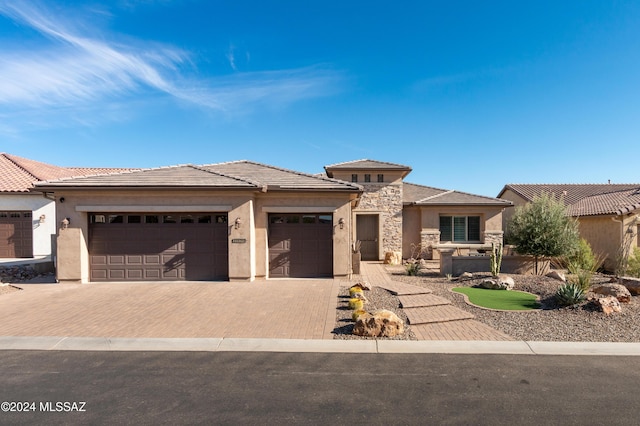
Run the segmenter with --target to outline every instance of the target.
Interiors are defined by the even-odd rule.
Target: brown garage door
[[[33,257],[33,236],[32,211],[0,211],[0,258],[18,258]]]
[[[136,214],[91,213],[90,218],[90,272],[92,281],[211,280],[228,279],[228,230],[226,213],[162,213]]]
[[[332,215],[322,214],[270,214],[269,219],[269,276],[274,278],[283,277],[333,277],[333,236]]]

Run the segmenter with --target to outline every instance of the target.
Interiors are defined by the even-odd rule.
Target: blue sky
[[[108,2],[0,0],[0,151],[64,166],[151,167],[190,163],[201,164],[247,159],[310,173],[321,172],[324,165],[365,158],[405,164],[414,168],[407,181],[495,197],[506,183],[637,183],[640,150],[640,1],[374,1],[117,0]]]

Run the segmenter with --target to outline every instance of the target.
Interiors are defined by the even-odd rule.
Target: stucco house
[[[30,192],[36,182],[89,174],[120,171],[124,169],[82,168],[64,168],[5,153],[0,153],[0,258],[26,258],[51,256],[52,250],[52,240],[56,234],[56,220],[55,203],[53,198],[45,198],[40,192]]]
[[[470,250],[502,239],[502,210],[512,204],[507,201],[405,183],[404,179],[411,170],[409,166],[370,160],[359,160],[326,166],[324,174],[312,175],[250,161],[238,161],[198,166],[186,165],[140,170],[96,176],[57,179],[36,184],[35,189],[56,200],[58,220],[58,280],[72,282],[160,280],[253,280],[257,278],[310,277],[347,277],[352,271],[352,242],[362,240],[362,259],[382,260],[387,252],[400,252],[410,256],[412,242],[424,245],[424,254],[432,255],[440,245],[459,246],[461,250]]]
[[[640,184],[507,184],[498,195],[499,198],[511,201],[516,207],[532,201],[535,197],[543,193],[548,193],[564,201],[569,215],[578,219],[580,235],[589,242],[594,252],[604,257],[604,268],[614,272],[618,261],[621,256],[627,256],[633,248],[640,246],[639,232],[640,220]],[[514,209],[503,214],[503,228],[506,229],[508,220],[512,217]]]

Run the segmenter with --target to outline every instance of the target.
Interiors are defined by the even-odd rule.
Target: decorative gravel
[[[515,289],[529,292],[538,295],[541,305],[541,310],[518,312],[493,311],[479,308],[466,304],[462,295],[450,291],[451,288],[459,286],[471,286],[476,285],[483,274],[476,274],[472,279],[456,279],[449,281],[445,278],[428,275],[412,277],[400,273],[397,268],[387,268],[393,276],[393,280],[426,287],[433,290],[433,294],[452,300],[452,305],[474,314],[477,320],[501,331],[518,340],[537,341],[627,342],[640,342],[640,297],[634,296],[629,304],[621,304],[622,312],[612,314],[608,316],[597,310],[593,304],[587,301],[572,307],[562,307],[557,304],[554,297],[555,292],[562,282],[548,277],[510,274],[515,283]],[[595,276],[594,284],[611,281],[612,276]]]
[[[355,322],[352,319],[352,310],[348,308],[349,294],[348,287],[340,287],[338,302],[338,306],[336,312],[336,325],[334,331],[334,339],[339,339],[348,340],[352,339],[367,340],[417,340],[408,323],[407,316],[401,308],[398,298],[387,291],[378,287],[373,287],[370,291],[365,290],[364,294],[367,300],[364,309],[368,312],[373,312],[380,309],[385,309],[393,312],[401,318],[405,324],[405,332],[401,335],[390,337],[384,337],[378,338],[357,336],[352,334]]]
[[[0,266],[0,282],[5,283],[28,282],[35,279],[43,277],[53,277],[53,274],[49,273],[39,274],[33,267],[29,266]]]

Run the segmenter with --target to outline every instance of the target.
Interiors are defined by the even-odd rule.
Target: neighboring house
[[[535,197],[543,193],[548,193],[553,195],[564,202],[568,210],[568,214],[578,219],[581,236],[588,241],[594,252],[604,257],[604,268],[610,271],[614,271],[621,257],[626,257],[634,247],[640,246],[638,229],[640,221],[640,184],[507,184],[497,197],[513,202],[516,207],[532,201]],[[504,215],[503,227],[505,228],[514,211],[513,210]]]
[[[52,198],[46,198],[42,193],[30,192],[36,182],[75,176],[124,170],[123,169],[64,168],[4,153],[0,153],[0,258],[27,258],[47,256],[52,255],[52,239],[56,233],[56,225],[55,204]]]
[[[187,165],[141,170],[108,175],[60,179],[37,183],[35,189],[57,199],[58,229],[58,280],[72,282],[162,280],[253,280],[257,278],[306,277],[338,277],[351,275],[351,244],[357,239],[362,240],[362,259],[380,260],[389,252],[403,252],[406,258],[410,255],[412,242],[425,244],[425,254],[442,245],[468,250],[486,246],[502,239],[502,210],[512,204],[507,201],[404,183],[403,179],[411,170],[408,166],[369,160],[360,160],[325,166],[326,175],[312,175],[249,161],[239,161],[199,166]]]

